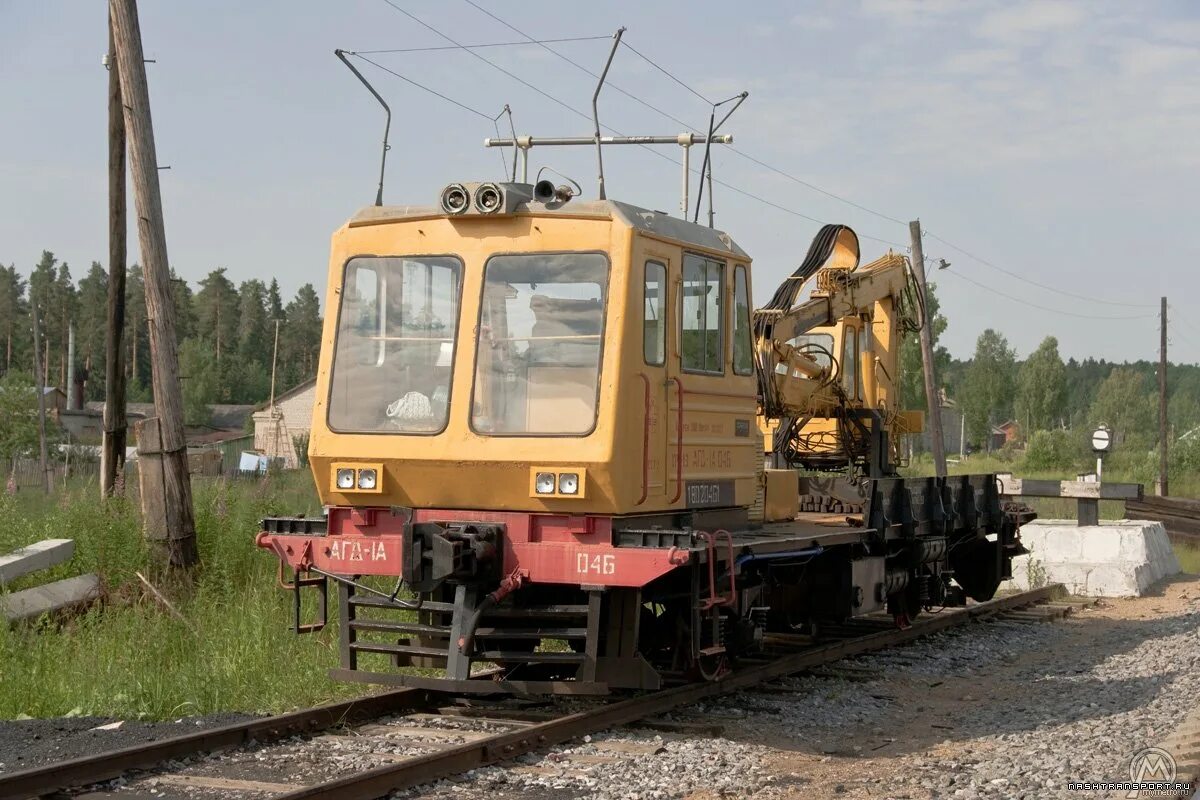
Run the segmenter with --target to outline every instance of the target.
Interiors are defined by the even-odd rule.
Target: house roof
[[[315,387],[316,378],[313,377],[276,396],[273,401],[276,405]],[[251,410],[255,412],[264,410],[270,407],[271,403],[269,400],[253,407]]]
[[[254,407],[246,404],[216,404],[209,406],[210,416],[208,427],[219,430],[242,430]],[[128,417],[145,418],[154,417],[156,413],[154,403],[128,403],[126,407],[126,413]],[[85,404],[85,410],[98,413],[103,413],[105,403],[101,401],[91,401]]]

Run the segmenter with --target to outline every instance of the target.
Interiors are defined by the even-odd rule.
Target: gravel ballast
[[[668,719],[721,725],[720,737],[626,729],[602,732],[538,754],[395,794],[398,800],[518,799],[657,800],[884,798],[930,799],[1067,798],[1104,795],[1067,790],[1067,781],[1126,780],[1130,757],[1141,748],[1162,742],[1200,701],[1200,578],[1186,577],[1168,583],[1157,596],[1105,602],[1055,623],[991,619],[948,630],[899,648],[849,659],[809,673],[673,712]],[[189,774],[303,785],[357,772],[499,729],[480,719],[395,717],[355,730],[237,750],[177,766]],[[0,753],[4,771],[193,730],[197,725],[230,722],[229,716],[151,725],[127,722],[117,731],[90,730],[107,720],[85,719],[0,722]],[[247,794],[176,786],[143,778],[111,786],[104,797],[238,798]],[[431,731],[432,746],[412,742],[413,727]]]

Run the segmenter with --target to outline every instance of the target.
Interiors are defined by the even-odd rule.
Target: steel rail
[[[614,703],[468,743],[276,796],[273,800],[375,800],[394,792],[505,760],[587,734],[623,725],[710,697],[726,694],[757,684],[851,656],[902,644],[980,617],[1049,600],[1065,591],[1060,583],[1042,588],[1004,597],[924,619],[909,628],[885,631],[824,645],[743,669],[711,682],[684,685]]]
[[[280,795],[275,800],[326,798],[330,800],[374,800],[395,791],[505,760],[589,733],[627,724],[675,708],[851,656],[902,644],[980,617],[1049,600],[1064,591],[1062,585],[1053,585],[920,619],[910,628],[873,633],[808,649],[759,665],[746,667],[712,682],[689,684],[633,698],[465,744]],[[110,780],[131,771],[151,768],[173,759],[316,732],[350,723],[359,723],[391,713],[429,708],[444,702],[451,693],[412,687],[195,732],[146,745],[138,745],[0,775],[0,800],[19,800]]]
[[[235,723],[170,738],[157,742],[129,747],[0,775],[0,800],[16,800],[43,795],[70,787],[92,784],[115,778],[131,770],[150,768],[165,761],[245,745],[252,741],[269,742],[304,733],[312,733],[350,723],[361,722],[391,713],[435,706],[444,693],[422,689],[401,689],[318,706],[308,709]]]

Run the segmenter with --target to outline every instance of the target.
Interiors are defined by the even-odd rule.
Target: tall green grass
[[[172,593],[184,621],[174,617],[149,596],[134,573],[149,575],[136,501],[124,500],[100,504],[95,484],[71,487],[48,499],[30,491],[0,499],[0,553],[48,537],[72,537],[77,543],[72,561],[21,583],[28,584],[90,571],[102,576],[105,600],[82,615],[12,628],[0,625],[0,718],[86,714],[155,719],[230,710],[268,713],[350,694],[355,690],[329,681],[325,671],[336,663],[336,631],[332,625],[323,633],[298,638],[287,629],[292,613],[290,594],[276,588],[276,559],[253,545],[263,515],[316,513],[320,506],[306,471],[251,481],[193,479],[198,537],[202,560],[191,589]]]
[[[1174,548],[1180,563],[1183,572],[1194,575],[1200,575],[1200,546],[1192,546],[1180,544],[1176,544]]]

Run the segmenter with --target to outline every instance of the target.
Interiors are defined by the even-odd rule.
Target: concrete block
[[[0,586],[6,585],[19,577],[57,565],[70,559],[74,552],[74,541],[70,539],[46,539],[19,549],[7,555],[0,555]]]
[[[0,609],[9,624],[25,620],[34,619],[43,614],[90,602],[100,597],[100,580],[95,574],[86,574],[0,596]]]
[[[1162,579],[1180,572],[1180,566],[1161,523],[1132,520],[1103,521],[1097,526],[1080,526],[1070,520],[1038,520],[1021,528],[1021,539],[1031,554],[1014,558],[1010,587],[1022,590],[1050,583],[1062,583],[1073,595],[1113,597],[1141,596]]]

